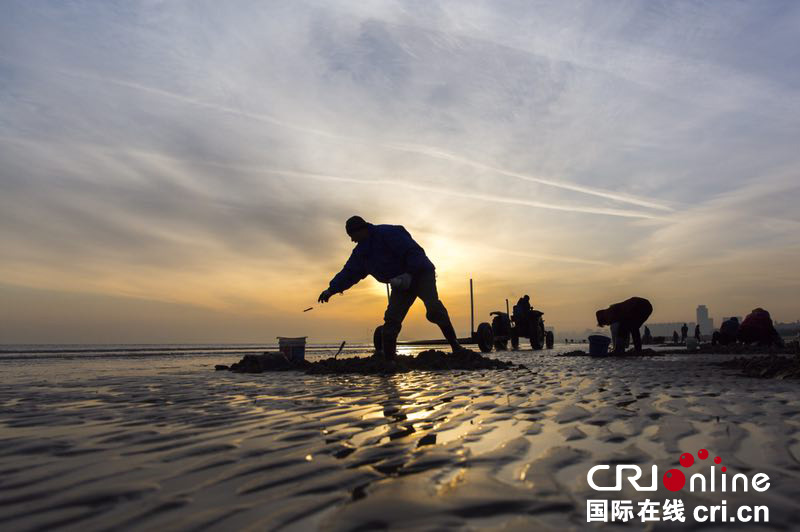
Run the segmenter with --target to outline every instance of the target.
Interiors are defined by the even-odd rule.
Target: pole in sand
[[[474,310],[473,287],[473,280],[474,279],[470,278],[470,294],[471,316],[470,328],[471,334],[471,338],[475,338],[474,327]]]

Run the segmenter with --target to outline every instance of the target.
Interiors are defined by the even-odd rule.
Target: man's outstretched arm
[[[354,251],[340,272],[336,274],[329,284],[329,287],[320,294],[318,301],[322,303],[327,302],[332,295],[343,292],[351,287],[366,277],[367,273],[363,267],[360,259]]]

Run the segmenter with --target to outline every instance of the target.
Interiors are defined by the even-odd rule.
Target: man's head
[[[353,242],[359,243],[365,240],[369,237],[369,224],[364,219],[356,215],[351,217],[346,221],[345,228],[347,233]]]
[[[597,325],[600,326],[610,325],[610,320],[608,316],[608,308],[603,310],[598,310],[596,313]]]
[[[523,298],[525,301],[529,301],[530,300],[530,296],[526,294],[526,295],[523,296]]]

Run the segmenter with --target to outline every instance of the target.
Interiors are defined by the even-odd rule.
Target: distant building
[[[714,331],[713,319],[709,318],[708,310],[705,305],[698,305],[696,312],[696,322],[700,327],[701,334],[707,335],[711,335]]]

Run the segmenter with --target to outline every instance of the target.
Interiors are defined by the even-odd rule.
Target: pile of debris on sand
[[[787,379],[800,379],[800,356],[795,355],[793,356],[764,356],[738,357],[725,361],[716,364],[722,367],[741,370],[742,374],[749,377],[764,378]]]
[[[241,361],[230,366],[218,365],[214,367],[218,370],[227,370],[244,373],[259,373],[267,371],[303,371],[309,374],[384,374],[399,373],[417,370],[429,371],[444,370],[482,370],[505,369],[524,369],[525,366],[486,357],[473,351],[466,349],[453,353],[446,353],[441,351],[430,349],[413,356],[398,355],[394,360],[388,361],[381,356],[339,358],[333,357],[314,362],[305,361],[295,362],[278,353],[267,352],[261,355],[245,355]]]

